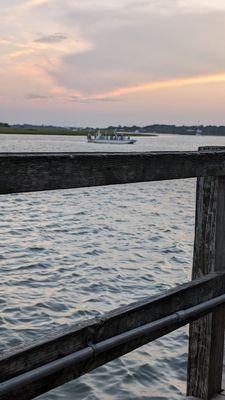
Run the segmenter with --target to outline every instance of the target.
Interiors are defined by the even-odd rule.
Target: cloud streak
[[[43,44],[59,43],[64,41],[69,38],[66,35],[58,33],[54,34],[51,34],[43,36],[40,37],[34,40],[35,43],[45,43]]]
[[[173,79],[154,81],[143,83],[139,85],[130,86],[126,87],[122,87],[103,93],[92,96],[96,99],[112,98],[134,93],[139,92],[153,91],[162,89],[173,88],[184,86],[196,85],[225,82],[225,72],[221,73],[209,75],[196,76],[188,77]]]
[[[140,92],[140,93],[161,90],[171,89],[187,86],[206,85],[210,84],[225,83],[225,72],[214,74],[209,75],[193,76],[180,78],[163,80],[153,81],[148,82],[137,85],[123,87],[119,87],[113,90],[105,92],[86,95],[85,93],[74,91],[65,87],[57,87],[53,88],[51,92],[53,97],[57,97],[69,102],[79,102],[87,104],[97,102],[113,102],[122,101],[121,96],[125,96]]]

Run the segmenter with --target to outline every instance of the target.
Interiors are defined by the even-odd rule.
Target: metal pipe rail
[[[162,329],[166,327],[174,326],[175,323],[181,323],[180,327],[202,316],[211,311],[225,302],[225,294],[184,310],[177,311],[176,313],[158,320],[123,333],[98,343],[93,343],[91,337],[87,340],[87,347],[81,350],[59,359],[7,381],[0,384],[0,400],[12,399],[14,394],[17,393],[17,400],[21,399],[20,398],[19,392],[22,388],[22,391],[26,390],[26,385],[30,385],[35,383],[41,379],[50,378],[53,374],[62,373],[66,369],[73,367],[77,364],[83,362],[87,362],[98,355],[103,354],[117,347],[139,338],[148,336],[154,332],[158,332]]]
[[[9,352],[0,359],[1,383],[0,400],[12,400],[15,392],[15,400],[28,400],[80,376],[112,360],[177,329],[211,309],[221,303],[224,299],[225,287],[225,272],[221,271],[195,280],[166,291],[160,295],[146,298],[130,305],[121,307],[98,318],[74,327],[69,331],[39,343],[35,343],[30,347]],[[31,375],[34,371],[35,380],[26,380],[23,386],[17,386],[18,382]],[[99,346],[112,343],[115,337],[116,342],[104,352],[99,351]],[[66,363],[61,370],[54,369],[58,365],[62,366],[63,360],[70,360],[71,362],[67,368]],[[43,375],[49,366],[54,366],[51,374]],[[5,389],[13,382],[13,387],[7,395]],[[86,359],[80,358],[80,354],[85,354]],[[122,338],[123,342],[117,341]]]

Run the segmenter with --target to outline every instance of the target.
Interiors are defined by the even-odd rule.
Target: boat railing
[[[31,345],[13,349],[2,354],[0,358],[0,400],[25,400],[32,399],[46,392],[78,377],[108,362],[185,325],[190,323],[187,387],[187,395],[208,399],[221,390],[224,339],[225,265],[225,147],[204,147],[195,152],[110,153],[38,153],[0,154],[0,195],[16,193],[97,186],[192,178],[197,178],[195,237],[192,276],[191,281],[153,297],[148,297],[138,302],[121,307],[98,318],[74,325],[70,329],[35,342]]]

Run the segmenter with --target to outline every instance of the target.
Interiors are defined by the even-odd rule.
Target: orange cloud
[[[19,21],[27,15],[32,14],[33,10],[37,7],[47,5],[54,3],[54,0],[27,0],[21,4],[13,6],[9,6],[6,11],[4,16],[4,20],[3,17],[1,22],[3,22],[5,26],[6,25],[13,24],[13,26],[19,22],[17,21]]]
[[[22,68],[17,67],[17,72],[24,75],[36,76],[45,81],[47,87],[46,88],[52,99],[66,101],[66,102],[75,100],[83,102],[110,101],[120,96],[139,92],[143,92],[173,88],[185,86],[210,84],[217,83],[225,83],[225,73],[221,73],[215,74],[180,78],[143,83],[143,84],[126,87],[121,87],[104,93],[100,93],[91,95],[87,95],[77,90],[69,89],[64,86],[54,85],[54,80],[45,72],[45,68],[41,68],[36,65],[31,65],[31,63],[27,69],[24,64]]]
[[[10,44],[11,42],[12,41],[8,39],[3,37],[0,37],[0,44]]]
[[[107,92],[94,94],[95,95],[87,95],[79,91],[73,90],[68,88],[64,86],[53,86],[51,89],[51,94],[56,98],[60,98],[65,101],[70,101],[74,98],[78,101],[84,102],[97,101],[108,101],[112,100],[117,97],[138,92],[144,92],[177,87],[205,84],[225,82],[225,73],[219,73],[217,74],[207,75],[187,77],[149,82],[138,85],[135,85],[127,87],[121,87]]]
[[[29,11],[33,9],[35,7],[41,6],[47,4],[49,4],[54,1],[52,0],[29,0],[19,5],[14,7],[14,12],[19,12],[17,13]]]
[[[214,83],[225,82],[225,73],[216,73],[218,74],[196,76],[179,78],[164,80],[153,81],[137,85],[130,86],[126,87],[121,87],[107,92],[85,97],[88,98],[103,99],[109,97],[116,97],[132,93],[139,92],[148,91],[152,91],[160,89],[172,88],[199,84],[203,84]]]
[[[32,54],[33,54],[34,51],[32,49],[28,49],[26,50],[16,51],[9,54],[9,57],[10,59],[14,59],[25,56]]]
[[[44,43],[34,40],[29,39],[25,41],[11,43],[13,47],[13,50],[8,52],[8,58],[10,59],[23,58],[32,55],[31,59],[34,60],[36,57],[37,61],[46,57],[51,57],[56,56],[60,57],[63,55],[87,52],[92,48],[92,43],[88,42],[78,36],[76,37],[66,37],[63,42],[55,43],[48,42]],[[0,44],[2,43],[3,39],[0,38]],[[9,40],[7,43],[4,39],[4,44],[9,43]]]

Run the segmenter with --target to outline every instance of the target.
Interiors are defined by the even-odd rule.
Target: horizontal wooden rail
[[[182,310],[186,310],[219,296],[224,295],[225,289],[225,272],[217,272],[167,291],[161,295],[143,299],[140,301],[113,311],[97,319],[91,320],[76,326],[65,333],[61,335],[57,335],[45,341],[26,348],[22,348],[10,353],[4,355],[0,360],[1,382],[4,382],[21,375],[36,368],[40,367],[78,351],[85,349],[90,339],[95,343],[102,342],[131,330],[169,316]],[[54,388],[80,376],[100,366],[170,332],[197,318],[197,316],[190,316],[184,320],[175,319],[169,324],[159,326],[156,330],[138,338],[134,339],[130,339],[125,343],[103,353],[97,354],[88,361],[81,361],[72,366],[66,367],[59,372],[55,372],[50,374],[46,377],[36,375],[36,381],[16,389],[16,393],[11,392],[1,397],[1,400],[8,400],[14,398],[18,400],[26,400],[31,399]],[[198,314],[198,318],[206,312]]]
[[[207,152],[162,152],[140,153],[30,153],[18,153],[0,154],[0,194],[74,188],[92,186],[152,181],[187,178],[205,176],[218,176],[225,175],[225,151],[209,151]]]

